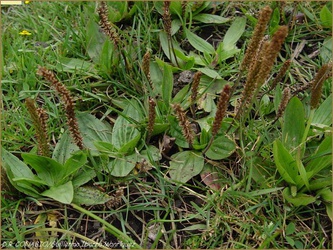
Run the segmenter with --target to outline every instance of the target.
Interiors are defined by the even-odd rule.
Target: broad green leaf
[[[161,77],[163,73],[162,72],[158,64],[155,61],[150,63],[150,71],[151,79],[153,83],[153,95],[157,95],[161,93],[162,91],[161,87],[162,85],[163,77]]]
[[[289,183],[295,185],[297,184],[297,180],[298,170],[297,165],[295,160],[288,151],[279,140],[275,140],[273,144],[273,150],[274,160],[277,167],[277,169],[284,180]]]
[[[13,175],[14,178],[22,178],[35,179],[36,176],[33,173],[27,165],[12,154],[3,148],[1,148],[2,163],[4,163],[2,166],[4,167],[6,171],[10,170]]]
[[[236,43],[240,38],[244,32],[245,30],[246,22],[246,18],[244,17],[236,17],[232,24],[226,33],[223,39],[223,46],[224,50],[230,50],[234,48]]]
[[[202,57],[197,54],[193,51],[190,51],[189,54],[189,56],[193,58],[194,59],[194,63],[197,65],[203,66],[207,66]]]
[[[173,116],[169,115],[168,118],[170,125],[170,135],[175,138],[176,138],[175,143],[179,146],[183,148],[188,148],[189,146],[189,145],[182,132],[182,128],[180,127],[179,122],[175,116]]]
[[[169,105],[171,100],[173,87],[173,76],[171,67],[166,64],[165,63],[163,71],[162,90],[162,98],[164,102],[168,107]]]
[[[98,62],[101,72],[105,73],[108,75],[112,74],[115,65],[119,65],[119,54],[117,50],[116,51],[115,46],[108,38],[104,43],[102,48],[101,51],[101,53]]]
[[[79,150],[79,147],[75,144],[73,142],[68,130],[66,130],[61,136],[60,140],[57,143],[53,152],[52,158],[61,164],[63,164],[67,161],[66,160],[70,158],[73,153],[74,152]]]
[[[132,152],[138,143],[141,138],[141,134],[139,133],[137,133],[136,136],[135,136],[120,148],[119,147],[119,152],[122,153],[128,153]],[[132,138],[132,135],[131,136]]]
[[[81,59],[75,58],[60,57],[58,60],[58,64],[56,66],[56,70],[59,71],[67,72],[71,73],[75,73],[79,72],[88,74],[88,73],[92,74],[96,74],[95,65],[92,63]]]
[[[171,14],[175,14],[179,16],[183,15],[182,14],[182,6],[181,1],[171,1],[170,6],[170,12]]]
[[[332,123],[332,95],[330,95],[315,111],[314,116],[312,121],[312,125],[319,127],[330,126]]]
[[[296,187],[300,188],[304,183],[308,189],[309,187],[309,180],[308,176],[311,174],[308,172],[307,173],[302,162],[299,158],[298,160],[299,157],[296,156],[296,162],[298,169],[298,171],[302,180],[302,184],[301,182],[297,182],[298,186]]]
[[[141,156],[145,159],[150,162],[156,162],[163,158],[162,157],[162,156],[159,149],[156,147],[152,145],[149,145],[147,148],[147,149],[140,151],[140,156]]]
[[[290,235],[294,233],[295,233],[296,230],[295,223],[291,222],[287,225],[285,233],[288,235]]]
[[[206,52],[212,54],[216,53],[215,52],[215,50],[213,46],[205,40],[195,34],[189,30],[187,29],[185,29],[185,33],[186,37],[191,45],[196,49],[201,52]]]
[[[332,29],[332,13],[326,5],[324,6],[323,7],[320,12],[320,19],[323,27],[327,27]]]
[[[332,185],[332,176],[330,176],[326,177],[317,179],[314,180],[309,183],[309,190],[311,191],[321,189],[325,187],[331,187]]]
[[[40,194],[43,196],[45,196],[51,198],[64,204],[69,204],[71,203],[73,199],[74,191],[73,186],[71,181],[68,182],[62,185],[57,186],[53,186],[49,189]]]
[[[169,127],[169,124],[165,123],[161,123],[155,122],[152,134],[152,136],[165,132]]]
[[[322,189],[317,192],[317,196],[321,196],[320,197],[323,201],[332,203],[332,192],[331,187],[326,187]]]
[[[209,158],[213,160],[219,160],[224,159],[231,155],[235,150],[236,149],[236,145],[235,142],[227,137],[223,136],[217,136],[207,151],[205,155]]]
[[[177,92],[172,101],[172,103],[177,103],[181,104],[188,106],[189,104],[189,98],[187,98],[189,94],[190,84],[188,84],[184,86],[181,90]]]
[[[280,21],[280,13],[279,8],[275,8],[271,16],[270,22],[269,25],[270,34],[276,33],[274,32],[278,29]]]
[[[174,19],[173,21],[172,19],[171,26],[171,35],[173,35],[178,32],[178,31],[182,25],[181,21],[178,19]]]
[[[200,98],[199,98],[197,102],[198,108],[198,109],[202,109],[207,112],[212,112],[215,108],[216,110],[216,106],[214,101],[215,97],[212,95],[208,93],[203,93],[205,94],[202,94]]]
[[[90,168],[86,166],[84,166],[78,171],[72,179],[72,182],[74,189],[85,184],[91,180],[96,176],[96,172],[98,172],[94,169]]]
[[[311,196],[303,193],[299,193],[294,197],[291,196],[290,188],[288,187],[283,190],[283,197],[289,202],[296,206],[304,206],[312,203],[316,201],[316,197]]]
[[[84,152],[80,151],[79,152],[72,155],[73,156],[69,158],[64,165],[65,174],[63,178],[65,178],[73,174],[84,165],[87,161],[87,156]]]
[[[332,37],[328,37],[327,39],[326,37],[322,45],[319,50],[320,54],[320,56],[322,59],[323,63],[329,63],[329,62],[332,58]]]
[[[109,11],[109,13],[108,17],[109,21],[113,23],[121,21],[127,13],[128,7],[128,2],[126,1],[108,1],[107,3]]]
[[[129,153],[134,150],[137,143],[140,139],[141,135],[140,131],[136,128],[136,124],[126,118],[128,117],[138,122],[140,122],[143,118],[139,104],[135,100],[131,100],[126,106],[122,113],[122,116],[118,116],[114,125],[112,132],[112,144],[117,148],[119,152],[124,153]]]
[[[102,48],[104,43],[106,39],[106,36],[101,32],[100,31],[99,25],[97,24],[93,18],[92,18],[87,22],[86,31],[86,50],[89,56],[95,63],[99,62],[99,60]]]
[[[311,156],[312,160],[307,164],[306,169],[309,172],[313,172],[311,176],[310,177],[314,176],[316,174],[322,170],[326,168],[330,168],[332,165],[332,136],[328,136],[322,141],[317,150],[316,153]]]
[[[297,97],[293,97],[289,102],[285,111],[284,117],[284,121],[282,129],[282,142],[284,146],[287,150],[293,151],[292,154],[295,155],[296,151],[293,150],[301,144],[303,135],[305,130],[305,117],[303,105]]]
[[[286,235],[285,238],[288,244],[292,246],[296,245],[295,244],[295,242],[293,238],[289,236]]]
[[[204,157],[198,152],[188,151],[184,151],[179,153],[175,154],[171,157],[169,172],[170,176],[172,180],[180,182],[185,183],[193,177],[197,175],[202,171],[204,164]]]
[[[232,57],[239,52],[240,52],[240,49],[237,49],[236,47],[225,49],[224,50],[224,46],[223,42],[220,42],[217,48],[216,52],[218,56],[217,59],[218,59],[218,63],[220,63],[231,57]]]
[[[80,205],[92,206],[93,205],[103,204],[110,200],[113,197],[111,197],[105,193],[101,192],[101,191],[94,187],[84,186],[85,187],[80,187],[75,190],[73,199],[72,203],[74,203]]]
[[[79,128],[83,138],[83,142],[85,147],[91,151],[89,152],[93,155],[98,155],[98,152],[99,153],[94,144],[95,141],[99,141],[112,142],[112,130],[110,125],[109,124],[98,119],[94,116],[87,113],[78,113],[77,115],[78,125],[79,123]]]
[[[113,160],[110,161],[108,165],[109,170],[109,174],[116,177],[124,177],[128,175],[133,169],[138,161],[138,155],[135,153],[130,155],[121,157],[122,158],[117,158]]]
[[[176,63],[175,54],[172,50],[172,49],[177,50],[183,53],[184,54],[183,50],[180,47],[178,43],[178,42],[173,39],[172,38],[170,42],[168,39],[168,37],[164,30],[159,32],[159,37],[162,49],[167,58],[171,61],[173,65],[177,65],[177,63],[178,62],[179,65],[183,65],[185,63],[179,58],[177,58],[177,61]],[[171,44],[172,42],[172,46]]]
[[[120,155],[114,145],[108,142],[96,141],[94,143],[95,146],[101,153],[106,154],[110,157],[116,157]]]
[[[42,186],[40,182],[43,182],[41,181],[29,179],[19,178],[14,178],[12,182],[16,184],[14,185],[13,185],[17,190],[25,194],[36,198],[40,197],[40,193],[44,190],[47,185],[44,183],[42,184],[46,186]]]
[[[34,179],[22,178],[18,178],[16,177],[11,179],[14,181],[20,186],[23,183],[27,183],[34,185],[38,189],[32,188],[35,190],[40,190],[40,186],[41,187],[47,186],[47,183],[44,181],[40,179],[39,179],[36,175]]]
[[[195,15],[193,18],[193,20],[208,24],[210,23],[221,24],[229,21],[230,19],[231,18],[226,18],[216,15],[211,14],[207,14],[201,13],[202,14]]]
[[[39,192],[33,185],[41,186],[43,184],[47,184],[42,180],[41,180],[35,175],[33,173],[27,165],[9,152],[2,148],[1,147],[2,153],[1,151],[2,161],[2,166],[4,169],[11,184],[19,191],[27,195],[34,197],[39,197]]]
[[[21,155],[24,161],[25,162],[31,166],[36,172],[39,178],[43,180],[47,183],[47,185],[51,187],[56,185],[61,182],[62,179],[65,174],[66,173],[63,165],[48,157],[27,153],[22,153]]]
[[[199,71],[200,71],[204,74],[208,76],[213,79],[222,79],[220,75],[219,75],[217,71],[207,68],[194,68]]]

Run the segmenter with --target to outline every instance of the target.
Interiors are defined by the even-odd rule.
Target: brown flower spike
[[[69,127],[70,132],[73,139],[76,144],[81,150],[84,149],[83,143],[83,139],[80,133],[79,128],[76,117],[75,118],[74,103],[73,99],[70,94],[70,93],[67,88],[63,84],[58,81],[52,72],[43,67],[39,67],[37,73],[37,74],[42,76],[44,78],[49,82],[51,83],[52,87],[54,87],[59,94],[62,99],[65,106],[65,111],[67,119],[67,123]]]
[[[266,92],[269,92],[274,89],[277,85],[282,79],[286,74],[286,73],[290,66],[291,62],[291,60],[289,59],[285,61],[280,69],[278,73],[274,79],[268,91]]]
[[[38,144],[38,154],[44,156],[49,156],[49,149],[47,131],[47,122],[48,116],[43,108],[36,108],[35,104],[33,100],[29,98],[26,98],[25,103],[26,103],[27,109],[31,117],[36,131],[36,135]]]
[[[252,36],[247,49],[243,60],[240,69],[241,71],[248,68],[248,67],[250,63],[253,59],[254,58],[261,40],[263,39],[266,28],[271,16],[272,10],[269,6],[265,6],[260,12],[259,17]]]
[[[322,88],[324,81],[325,80],[330,68],[332,67],[332,66],[331,62],[330,64],[324,64],[318,71],[314,79],[311,84],[312,87],[311,92],[311,98],[310,103],[311,109],[314,109],[318,107],[319,103],[321,98]]]
[[[171,21],[170,6],[170,1],[164,1],[163,4],[163,19],[164,29],[168,35],[168,38],[171,38]]]
[[[100,19],[99,24],[103,31],[116,46],[119,42],[119,36],[115,29],[109,21],[108,18],[108,9],[107,5],[105,1],[101,1],[99,4],[98,12]]]
[[[217,108],[215,116],[212,127],[212,136],[206,147],[203,152],[204,155],[208,150],[212,144],[221,126],[222,122],[222,121],[225,116],[229,101],[231,92],[231,88],[229,85],[225,85],[220,96],[217,104]]]
[[[202,72],[201,71],[197,71],[194,75],[193,78],[193,80],[191,88],[191,98],[190,100],[191,104],[190,109],[193,116],[194,118],[195,116],[195,106],[194,104],[197,98],[198,92],[198,88],[202,74]]]
[[[291,94],[290,89],[291,88],[287,87],[283,90],[282,98],[277,112],[275,120],[272,122],[274,123],[282,116],[284,112],[291,97]]]
[[[193,145],[194,136],[194,132],[188,119],[185,113],[179,104],[174,104],[173,107],[176,114],[177,118],[179,122],[180,127],[182,128],[182,132],[185,138],[189,144],[191,148],[192,143]]]
[[[151,79],[150,68],[150,57],[151,55],[149,51],[147,51],[143,57],[142,65],[142,69],[147,78],[151,88],[153,88],[153,83]]]
[[[155,120],[156,114],[155,110],[156,102],[155,103],[154,99],[150,98],[149,101],[149,107],[148,122],[147,131],[148,129],[147,136],[147,143],[148,143],[151,137],[153,131]]]
[[[212,137],[215,137],[219,130],[221,126],[222,121],[225,116],[228,105],[229,97],[230,93],[230,89],[231,89],[229,85],[225,85],[219,98],[217,105],[217,109],[212,127]]]
[[[283,43],[288,34],[288,27],[286,26],[280,26],[276,32],[275,32],[271,41],[264,53],[265,53],[258,75],[257,88],[261,87],[262,85],[268,77],[275,62],[279,52],[281,49]]]

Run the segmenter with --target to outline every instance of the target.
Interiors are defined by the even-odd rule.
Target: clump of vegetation
[[[286,248],[331,248],[332,194],[331,184],[332,140],[331,50],[330,3],[299,3],[273,2],[268,5],[262,3],[176,2],[102,2],[34,3],[1,10],[8,12],[3,21],[5,30],[26,29],[24,38],[22,32],[10,37],[9,32],[3,32],[4,58],[16,58],[12,64],[6,64],[3,76],[3,115],[6,125],[3,132],[2,159],[3,196],[18,192],[14,199],[2,199],[2,244],[20,244],[33,236],[39,246],[66,248],[75,243],[77,247],[128,248]],[[39,11],[47,12],[47,19],[35,14]],[[8,25],[14,19],[19,20],[15,28]]]

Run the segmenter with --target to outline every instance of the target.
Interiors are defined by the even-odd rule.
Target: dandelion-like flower
[[[33,34],[32,33],[26,30],[21,30],[23,31],[19,32],[19,35],[25,36],[29,36]]]

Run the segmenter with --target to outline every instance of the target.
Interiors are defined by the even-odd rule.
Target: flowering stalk
[[[281,49],[283,43],[288,34],[288,27],[286,26],[280,26],[279,28],[274,34],[269,46],[268,47],[265,52],[265,56],[263,59],[260,70],[258,74],[258,76],[257,87],[260,88],[264,82],[265,82],[269,75],[279,53]]]
[[[163,17],[164,31],[165,29],[167,36],[168,34],[168,38],[170,37],[171,39],[171,22],[170,5],[170,1],[164,1],[163,4]]]
[[[163,18],[162,16],[164,29],[165,31],[167,36],[169,49],[169,56],[171,61],[171,52],[173,52],[173,56],[178,67],[179,65],[176,55],[175,56],[172,40],[171,28],[172,20],[171,22],[170,5],[170,1],[164,1],[163,4]]]
[[[150,57],[151,55],[149,51],[147,51],[143,57],[142,65],[142,69],[144,73],[147,78],[151,88],[153,89],[153,83],[151,79],[150,68]]]
[[[330,67],[332,67],[332,65],[330,64],[324,64],[318,71],[314,79],[311,84],[312,89],[311,90],[311,99],[310,101],[311,109],[316,109],[318,106],[321,98],[322,88],[324,81],[326,78],[326,76],[329,71]]]
[[[175,111],[177,118],[179,122],[180,127],[182,128],[182,132],[187,142],[189,143],[190,147],[192,146],[194,138],[194,132],[188,119],[185,113],[179,104],[174,104],[173,107]]]
[[[39,67],[37,73],[37,74],[42,76],[43,77],[49,82],[51,83],[52,87],[54,87],[61,97],[65,106],[65,111],[67,119],[67,123],[69,127],[69,130],[73,139],[76,144],[81,150],[84,149],[83,143],[83,139],[80,133],[78,124],[77,120],[75,116],[74,105],[74,101],[65,85],[64,85],[57,80],[52,72],[43,67]]]
[[[271,16],[272,10],[269,6],[266,6],[260,11],[259,16],[257,23],[253,32],[253,34],[248,46],[244,57],[240,67],[240,71],[241,71],[248,68],[255,55],[256,54],[261,40],[263,39],[266,28]]]
[[[49,156],[49,148],[47,132],[47,122],[48,116],[43,108],[36,108],[35,104],[33,100],[29,98],[25,98],[25,103],[27,107],[27,109],[32,119],[33,124],[35,128],[38,146],[38,154],[44,156]]]
[[[264,94],[268,93],[273,90],[286,74],[286,73],[290,66],[291,62],[290,58],[283,63],[283,64],[278,73],[274,79],[270,87],[266,92],[261,95],[261,98]]]
[[[208,149],[209,149],[215,138],[221,126],[222,122],[222,121],[225,116],[229,101],[230,95],[230,91],[231,89],[229,85],[225,85],[220,96],[217,104],[217,108],[215,116],[212,127],[212,136],[207,146],[203,152],[204,153],[206,153]]]
[[[240,72],[231,90],[231,95],[235,91],[239,84],[242,74],[243,71],[252,67],[253,68],[256,63],[256,59],[260,53],[260,47],[261,47],[264,40],[264,34],[272,13],[272,9],[268,6],[265,6],[259,13],[259,17],[252,36],[246,51],[240,67]]]
[[[247,107],[251,102],[253,98],[253,92],[255,91],[257,92],[268,77],[272,69],[279,52],[286,37],[288,33],[288,29],[287,26],[281,26],[274,35],[270,42],[264,42],[263,47],[259,56],[253,66],[251,66],[248,74],[247,79],[242,96],[240,107],[237,112],[235,118],[239,118],[243,111],[244,106]]]
[[[276,122],[283,114],[291,97],[290,89],[291,88],[287,87],[283,90],[282,98],[277,112],[276,117],[272,123],[272,124]]]
[[[198,88],[200,81],[201,75],[202,77],[202,72],[200,71],[198,71],[194,74],[193,79],[193,80],[191,88],[191,107],[190,107],[192,115],[195,116],[194,104],[197,98],[198,92]]]
[[[98,12],[100,19],[99,24],[103,31],[115,45],[118,45],[119,41],[120,41],[119,36],[115,29],[109,21],[108,18],[108,9],[107,5],[105,1],[101,1],[99,4]]]
[[[149,112],[148,117],[147,136],[147,140],[146,138],[147,143],[148,143],[151,137],[153,131],[155,120],[156,114],[155,110],[156,102],[155,103],[154,99],[150,98],[149,101]]]

